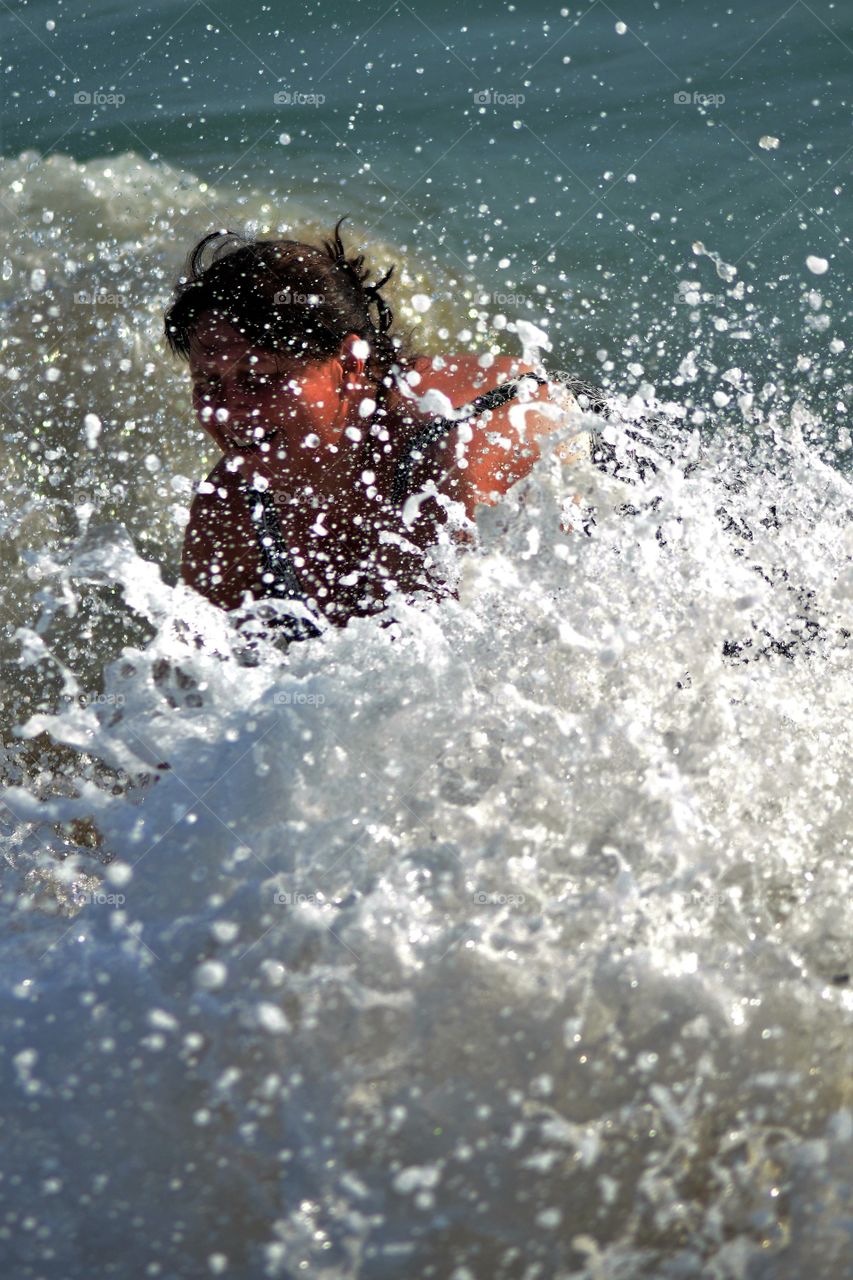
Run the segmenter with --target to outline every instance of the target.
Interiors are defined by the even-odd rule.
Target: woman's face
[[[279,355],[252,346],[235,327],[220,317],[207,314],[200,317],[190,342],[190,367],[194,410],[202,426],[226,454],[250,454],[271,459],[316,446],[311,437],[328,440],[339,416],[341,368],[336,360],[314,361]]]

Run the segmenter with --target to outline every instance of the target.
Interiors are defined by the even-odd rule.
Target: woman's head
[[[392,383],[391,369],[409,362],[402,339],[391,333],[394,315],[381,293],[394,268],[371,285],[362,254],[348,257],[340,235],[341,218],[321,248],[293,240],[249,240],[224,230],[205,236],[192,250],[165,317],[165,334],[172,351],[189,362],[194,382],[194,403],[201,422],[221,446],[249,439],[254,420],[256,438],[261,436],[260,425],[280,426],[292,419],[309,420],[308,400],[320,394],[319,418],[327,422],[337,409],[332,405],[334,369],[356,377],[364,395],[379,403]]]

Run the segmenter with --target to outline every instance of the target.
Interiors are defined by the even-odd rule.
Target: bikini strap
[[[532,373],[527,373],[478,395],[470,402],[453,411],[460,416],[454,418],[436,417],[417,432],[407,451],[398,464],[391,487],[392,501],[402,503],[408,495],[412,473],[416,464],[422,460],[427,449],[457,426],[487,411],[500,407],[516,396],[519,384],[523,378],[530,378],[540,385],[547,385],[548,379]]]
[[[241,477],[240,486],[249,507],[250,517],[255,526],[266,594],[270,597],[282,600],[291,600],[308,605],[282,531],[273,494],[268,490],[256,489]],[[308,620],[286,615],[276,618],[275,626],[286,630],[290,638],[302,640],[321,634],[320,629]]]

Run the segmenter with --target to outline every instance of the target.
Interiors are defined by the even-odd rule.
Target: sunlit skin
[[[184,542],[182,570],[185,581],[216,604],[229,610],[265,597],[257,535],[240,481],[262,477],[275,497],[279,521],[307,599],[332,621],[342,625],[350,616],[375,611],[390,588],[408,592],[427,587],[422,551],[435,543],[446,513],[435,498],[426,498],[409,524],[390,496],[391,479],[413,433],[430,418],[394,389],[386,403],[387,417],[363,416],[359,407],[378,394],[365,366],[365,345],[355,333],[346,336],[336,354],[321,362],[281,356],[251,346],[235,327],[218,316],[203,315],[191,339],[190,364],[195,415],[223,455],[194,499]],[[483,431],[476,423],[459,465],[459,428],[434,445],[412,476],[414,492],[432,479],[438,493],[461,503],[470,518],[479,503],[493,503],[531,469],[539,454],[538,439],[558,426],[549,405],[540,410],[532,406],[524,414],[524,440],[510,419],[509,405],[493,411]],[[417,395],[435,387],[458,407],[507,376],[514,377],[531,368],[508,357],[498,358],[484,371],[475,356],[444,357],[444,367],[434,370],[432,358],[417,359],[411,367]],[[528,382],[531,402],[545,404],[548,389]],[[560,446],[567,461],[572,447]]]

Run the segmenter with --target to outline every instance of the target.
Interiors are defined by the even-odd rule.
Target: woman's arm
[[[426,477],[434,478],[438,491],[465,504],[466,514],[473,519],[474,508],[481,503],[492,504],[529,473],[540,457],[542,441],[580,416],[580,408],[570,392],[553,384],[541,387],[529,380],[522,384],[517,396],[505,405],[467,423],[460,423],[433,447],[430,458],[425,460],[412,475],[422,483]],[[588,435],[580,432],[556,446],[555,454],[564,464],[571,465],[589,454]]]

